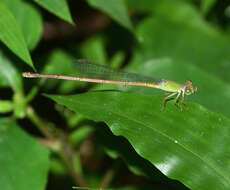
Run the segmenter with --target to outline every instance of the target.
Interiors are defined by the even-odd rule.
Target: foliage
[[[230,67],[229,28],[229,18],[227,12],[230,5],[220,1],[210,0],[195,1],[191,0],[175,0],[172,4],[170,0],[155,1],[149,0],[89,0],[85,1],[63,0],[54,1],[48,0],[1,0],[0,5],[0,136],[0,163],[1,167],[0,186],[5,190],[50,189],[69,189],[83,187],[90,189],[160,189],[227,190],[230,186],[230,152],[228,147],[230,131],[230,111],[228,104],[230,100],[229,71]],[[168,103],[166,110],[162,110],[163,93],[155,89],[140,87],[130,87],[107,85],[100,85],[69,81],[24,79],[21,72],[32,71],[54,74],[77,75],[74,59],[86,59],[118,69],[123,69],[158,79],[167,79],[183,83],[190,78],[198,88],[197,93],[186,98],[186,106],[182,111],[176,107],[172,101]]]

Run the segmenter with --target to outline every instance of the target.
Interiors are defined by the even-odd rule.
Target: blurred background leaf
[[[68,7],[67,1],[65,0],[34,0],[37,3],[41,6],[46,9],[50,12],[67,22],[70,22],[68,23],[73,24],[73,22],[70,11]]]
[[[13,93],[12,97],[8,97],[8,99],[12,99],[12,103],[13,105],[12,110],[14,110],[14,116],[16,116],[16,118],[22,118],[25,116],[26,108],[26,104],[27,104],[26,100],[24,96],[24,91],[22,82],[22,78],[20,74],[17,69],[13,66],[12,62],[2,53],[0,51],[0,78],[2,78],[1,82],[2,82],[4,87],[8,86],[11,87],[14,93]]]
[[[33,64],[28,50],[26,46],[25,40],[22,33],[21,29],[18,23],[13,15],[4,4],[3,2],[0,2],[0,26],[1,24],[0,31],[0,40],[13,52],[29,65],[33,68]]]
[[[89,39],[83,43],[81,47],[81,51],[82,57],[83,57],[90,60],[97,62],[100,64],[107,64],[108,60],[107,55],[105,43],[104,41],[105,41],[103,37],[98,36],[96,37],[94,36],[93,38]]]
[[[214,5],[216,2],[216,0],[202,0],[201,3],[201,10],[204,15],[206,15]]]
[[[106,0],[87,0],[89,4],[93,7],[98,9],[107,14],[113,19],[123,26],[124,27],[131,31],[132,31],[132,27],[133,28],[129,17],[127,8],[124,0],[112,0],[108,1]]]
[[[42,36],[43,29],[42,22],[42,18],[40,14],[35,7],[30,4],[23,1],[15,0],[3,0],[3,1],[11,11],[14,16],[18,22],[21,28],[24,35],[25,40],[27,44],[27,47],[31,50],[35,48]]]
[[[16,189],[21,190],[30,189],[39,190],[44,189],[47,181],[48,170],[49,168],[48,150],[43,147],[39,144],[32,138],[19,128],[17,124],[7,119],[0,118],[0,137],[1,141],[0,144],[0,162],[1,166],[0,177],[0,183],[2,188],[6,190],[12,190]],[[28,181],[28,176],[30,177]]]
[[[43,69],[42,73],[47,73],[51,74],[55,73],[60,74],[64,74],[71,75],[75,74],[74,59],[71,55],[62,50],[58,49],[57,49],[52,52],[51,53],[48,58],[47,63]],[[77,87],[76,82],[72,81],[68,81],[50,80],[42,80],[41,83],[44,84],[45,84],[45,88],[52,88],[58,85],[59,83],[59,88],[60,92],[69,92]]]
[[[168,57],[176,61],[189,63],[194,64],[203,69],[216,75],[224,80],[229,81],[229,76],[227,70],[230,64],[228,40],[224,35],[222,37],[221,33],[214,33],[210,31],[210,33],[202,32],[202,30],[198,30],[193,27],[187,26],[176,22],[172,22],[164,19],[150,18],[141,24],[138,28],[138,36],[141,40],[141,52],[145,59],[165,57]]]
[[[13,89],[15,93],[22,93],[23,91],[23,89],[22,78],[20,74],[17,70],[13,65],[9,59],[1,52],[0,53],[0,75],[2,79],[1,81],[4,85],[5,86],[9,86]]]

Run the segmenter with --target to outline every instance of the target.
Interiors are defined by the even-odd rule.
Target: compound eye
[[[186,90],[186,94],[189,95],[191,94],[191,90]]]

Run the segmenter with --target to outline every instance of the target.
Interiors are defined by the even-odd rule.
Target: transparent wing
[[[157,84],[161,82],[161,80],[156,80],[150,77],[143,76],[133,73],[129,73],[127,72],[114,70],[106,66],[102,65],[96,64],[88,60],[75,60],[74,62],[74,66],[76,69],[76,76],[87,78],[99,79],[110,80],[118,81],[137,82],[145,82]]]

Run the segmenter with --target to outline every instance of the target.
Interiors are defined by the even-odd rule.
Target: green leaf
[[[74,66],[74,58],[65,52],[59,49],[55,49],[50,55],[47,62],[43,70],[43,73],[54,74],[62,74],[71,75],[75,74],[76,69]],[[51,88],[59,84],[60,84],[59,89],[60,92],[65,93],[70,91],[74,89],[77,85],[75,81],[67,81],[49,80],[47,81],[43,80],[42,82],[44,83],[45,81],[45,87],[47,88]]]
[[[18,22],[21,28],[24,35],[25,40],[28,48],[33,50],[39,41],[42,35],[43,28],[42,27],[42,19],[40,13],[31,5],[23,1],[15,0],[3,0],[6,5],[8,8],[12,13]]]
[[[21,93],[22,93],[23,89],[22,80],[22,78],[20,74],[8,58],[1,52],[0,53],[0,77],[1,83],[3,83],[5,87],[7,85],[11,87],[14,91],[14,92]]]
[[[123,51],[119,51],[117,52],[113,55],[113,56],[110,61],[110,64],[111,68],[117,69],[121,67],[125,60],[125,53]]]
[[[151,180],[164,180],[165,183],[169,180],[158,170],[148,161],[137,154],[133,148],[124,137],[118,137],[112,134],[110,130],[106,128],[101,130],[101,126],[98,126],[96,131],[95,134],[96,138],[95,138],[97,142],[105,148],[105,150],[109,156],[115,159],[119,157],[123,158],[130,170],[137,175],[145,176]]]
[[[158,18],[163,19],[165,19],[176,22],[196,28],[202,31],[209,32],[207,33],[213,32],[211,27],[205,21],[194,5],[185,0],[177,0],[173,3],[170,2],[170,0],[164,0],[162,1],[156,1],[154,6],[152,7],[152,11],[156,14]]]
[[[66,168],[64,164],[59,160],[61,159],[53,158],[51,156],[50,165],[50,172],[55,173],[53,174],[64,175],[68,172],[66,172]]]
[[[60,49],[54,49],[56,50],[52,51],[48,59],[47,63],[44,68],[43,71],[45,73],[50,73],[65,74],[73,72],[73,57],[69,55],[69,54],[64,51]]]
[[[230,82],[230,76],[228,72],[230,68],[230,54],[229,39],[225,36],[212,29],[208,30],[201,30],[196,27],[186,24],[179,22],[175,22],[170,20],[157,18],[150,18],[145,21],[138,27],[137,34],[138,38],[141,40],[141,44],[139,48],[139,52],[143,54],[143,57],[147,60],[155,58],[168,58],[173,60],[173,62],[182,62],[190,64],[194,64],[204,70],[208,72],[212,73],[225,80]]]
[[[0,113],[5,113],[13,111],[13,103],[11,101],[5,100],[0,100]]]
[[[78,145],[87,137],[93,132],[93,128],[89,126],[85,125],[87,126],[83,126],[80,128],[78,128],[72,132],[71,133],[70,137],[69,135],[69,140],[72,144],[77,145]]]
[[[16,118],[20,118],[20,119],[25,117],[26,115],[27,106],[27,102],[25,97],[24,94],[20,93],[16,93],[13,95],[14,111],[14,115]]]
[[[108,15],[117,22],[124,27],[132,31],[133,28],[128,14],[127,8],[125,4],[124,0],[87,0],[88,3],[93,7],[100,10]]]
[[[105,43],[103,38],[101,37],[94,37],[90,39],[89,39],[85,42],[82,44],[81,49],[82,54],[84,58],[97,62],[101,64],[106,64],[108,59],[107,57]]]
[[[202,0],[201,3],[201,10],[205,16],[207,14],[216,2],[216,0]]]
[[[38,190],[45,189],[46,181],[48,173],[49,163],[48,155],[48,151],[43,147],[39,144],[32,138],[22,131],[17,124],[9,120],[5,119],[0,119],[0,163],[1,167],[0,174],[0,183],[1,189],[8,190],[24,190],[29,189]]]
[[[147,12],[150,18],[154,19],[158,19],[155,21],[159,22],[163,21],[162,25],[166,24],[168,24],[163,22],[168,21],[175,22],[175,28],[177,24],[179,24],[185,28],[187,31],[187,27],[191,27],[191,30],[197,29],[195,33],[201,33],[201,36],[204,32],[207,38],[211,35],[218,38],[220,34],[218,30],[211,25],[205,21],[203,17],[197,9],[197,5],[195,7],[193,1],[183,0],[174,0],[174,4],[169,0],[154,1],[144,0],[141,1],[137,0],[127,0],[128,4],[130,8],[136,10],[136,11]],[[170,29],[168,32],[171,33]],[[208,0],[207,1],[211,1],[213,0]],[[189,40],[189,38],[186,39]]]
[[[3,75],[0,74],[0,87],[8,87],[9,86]]]
[[[21,75],[16,68],[8,58],[1,52],[0,53],[0,87],[3,87],[10,86],[14,92],[13,96],[13,100],[14,116],[17,118],[23,118],[25,115],[26,110],[26,106],[27,102],[24,96],[23,90],[22,77]]]
[[[66,0],[33,0],[37,3],[44,8],[58,17],[71,24],[73,24],[74,23],[72,19],[70,11]]]
[[[115,135],[121,135],[128,139],[136,151],[136,152],[156,166],[160,171],[169,177],[180,181],[193,190],[203,189],[201,190],[225,190],[229,188],[230,184],[230,167],[229,162],[230,156],[230,150],[228,146],[229,142],[230,128],[230,120],[219,114],[211,112],[199,105],[194,103],[188,103],[187,109],[182,112],[170,103],[165,111],[161,111],[162,102],[162,98],[158,96],[151,96],[113,92],[95,92],[77,95],[67,96],[47,96],[51,99],[75,112],[78,112],[95,121],[104,121],[110,128]]]
[[[171,19],[174,20],[174,19],[178,20],[178,19],[182,21],[182,20],[186,21],[186,19],[188,24],[198,19],[201,21],[202,20],[201,16],[194,5],[195,4],[190,2],[192,1],[184,0],[174,0],[172,4],[170,0],[153,1],[147,0],[141,0],[143,1],[135,0],[127,0],[127,3],[130,8],[131,9],[136,11],[145,12],[149,13],[149,16],[154,15],[160,16],[163,18]]]
[[[24,4],[20,10],[17,17],[22,28],[25,38],[28,48],[32,50],[33,49],[36,47],[40,40],[42,36],[43,31],[43,27],[42,18],[39,12],[32,6],[28,4]]]
[[[13,52],[30,66],[33,67],[33,64],[28,50],[26,46],[25,40],[23,36],[22,32],[15,18],[2,2],[0,2],[0,41],[1,41]]]

